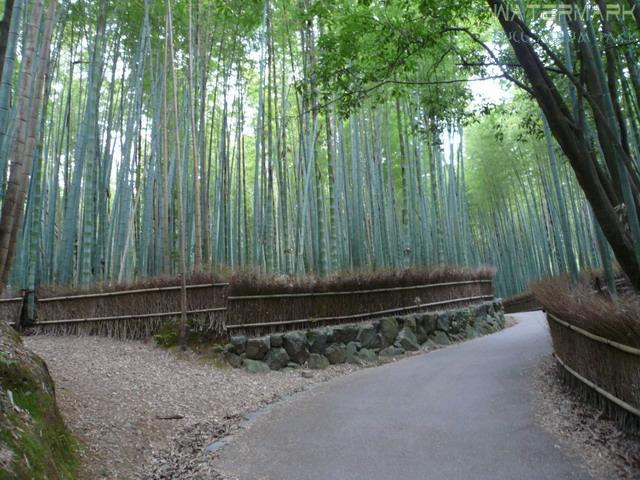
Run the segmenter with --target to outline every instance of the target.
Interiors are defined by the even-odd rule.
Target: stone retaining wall
[[[346,363],[367,364],[399,356],[407,352],[419,350],[423,344],[441,346],[495,332],[503,328],[505,324],[502,304],[500,299],[460,309],[443,312],[430,312],[384,318],[366,323],[343,325],[308,330],[274,334],[258,337],[232,336],[229,343],[225,348],[225,357],[232,366],[245,369],[254,373],[304,366],[311,369],[323,369],[332,364]]]

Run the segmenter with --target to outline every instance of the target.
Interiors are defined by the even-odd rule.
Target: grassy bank
[[[44,362],[25,348],[18,334],[4,322],[0,320],[0,480],[19,479],[74,479],[78,463],[75,450],[75,441],[65,426],[56,404],[54,386]]]

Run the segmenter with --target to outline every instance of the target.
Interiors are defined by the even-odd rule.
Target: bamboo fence
[[[635,434],[640,433],[640,349],[623,344],[592,333],[568,322],[549,312],[547,316],[555,352],[555,356],[563,370],[565,379],[581,394],[599,407],[605,409],[625,430]]]
[[[164,325],[175,320],[180,314],[180,285],[159,287],[47,297],[38,300],[38,321],[32,326],[38,331],[55,334],[90,334],[110,336],[121,338],[146,338],[154,334]],[[187,313],[193,328],[218,335],[224,334],[224,318],[228,283],[219,282],[187,285],[188,295]],[[0,310],[4,318],[14,324],[18,322],[22,303],[22,298],[0,299]]]
[[[276,293],[235,296],[228,296],[229,283],[192,284],[188,286],[188,315],[192,328],[217,335],[245,333],[252,334],[357,322],[386,316],[401,315],[480,303],[494,298],[492,281],[488,279],[467,280],[383,288],[324,291],[308,291],[292,293]],[[180,314],[180,286],[161,287],[68,295],[43,298],[38,301],[38,320],[32,327],[38,332],[57,334],[87,334],[113,336],[123,338],[146,338],[154,334],[164,325],[175,320]],[[19,322],[22,298],[0,299],[0,312],[12,323]]]
[[[444,308],[453,305],[457,306],[482,302],[493,298],[493,285],[490,279],[437,283],[399,287],[326,292],[306,292],[260,295],[228,296],[226,327],[228,331],[250,333],[254,334],[282,330],[308,328],[315,326],[357,322],[386,316],[399,315]]]

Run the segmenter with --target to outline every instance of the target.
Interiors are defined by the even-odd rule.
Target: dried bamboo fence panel
[[[76,295],[62,296],[39,299],[38,310],[39,321],[44,322],[56,320],[61,320],[104,317],[144,315],[150,313],[180,312],[180,286],[175,286]],[[226,290],[228,285],[223,283],[195,284],[187,287],[188,311],[224,307],[226,303]]]
[[[11,324],[15,323],[19,320],[22,304],[23,299],[19,297],[15,298],[0,299],[0,320],[4,320]]]
[[[503,304],[505,313],[513,313],[534,311],[538,310],[542,310],[543,307],[533,294],[527,291],[526,293],[510,297],[503,300]]]
[[[44,333],[57,335],[74,334],[111,336],[119,338],[138,339],[147,338],[154,334],[166,324],[176,321],[180,314],[180,286],[165,286],[160,287],[59,296],[40,299],[38,306],[38,321],[33,328],[36,333]],[[188,285],[187,305],[189,321],[192,329],[215,336],[224,335],[227,288],[228,283],[209,283],[205,284]]]
[[[484,279],[375,289],[328,292],[306,292],[260,295],[228,296],[227,329],[233,331],[256,329],[264,332],[281,330],[296,329],[322,324],[348,323],[397,314],[399,315],[434,309],[441,309],[484,301],[493,297],[493,286],[491,280]]]
[[[602,408],[627,431],[636,434],[640,434],[640,349],[619,343],[594,334],[567,322],[552,313],[548,313],[548,321],[556,357],[566,372],[565,379],[590,401]]]

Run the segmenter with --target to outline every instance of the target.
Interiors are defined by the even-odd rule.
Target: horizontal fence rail
[[[37,321],[27,326],[38,331],[57,334],[94,334],[128,338],[145,338],[151,336],[169,322],[179,317],[181,313],[181,285],[176,285],[101,292],[82,293],[41,298],[37,301]],[[217,335],[224,335],[227,290],[228,282],[212,282],[187,285],[188,294],[187,313],[189,320],[201,330]],[[19,320],[23,298],[12,298],[0,303],[0,315],[12,319],[9,323],[14,325]]]
[[[259,323],[251,323],[232,325],[227,325],[228,330],[276,326],[285,325],[323,323],[339,321],[345,321],[366,319],[373,318],[385,315],[403,313],[409,313],[426,309],[432,307],[448,305],[456,303],[465,303],[478,301],[492,299],[494,295],[483,295],[435,302],[411,306],[357,314],[344,316],[332,317],[322,317]]]
[[[580,374],[564,363],[558,355],[554,353],[553,355],[557,362],[569,373],[574,377],[597,392],[608,400],[614,403],[620,407],[636,416],[640,417],[640,410],[610,393],[606,390],[600,387],[588,379]]]
[[[315,297],[330,296],[353,295],[358,295],[376,293],[396,292],[431,288],[453,286],[475,284],[492,284],[492,280],[469,280],[471,281],[449,282],[409,286],[358,290],[325,292],[301,292],[278,294],[247,295],[243,296],[229,296],[228,300],[245,300],[260,299],[283,298],[292,298]]]
[[[585,397],[597,403],[599,408],[604,408],[624,429],[633,433],[640,433],[640,348],[621,343],[593,333],[564,320],[553,313],[546,312],[554,348],[554,356],[571,381],[580,392],[591,392]]]
[[[182,314],[180,311],[175,311],[171,312],[166,312],[143,314],[124,315],[120,316],[101,317],[85,318],[37,321],[36,325],[62,324],[69,323],[95,322],[100,321],[113,321],[135,319],[140,319],[158,317],[176,317]],[[220,312],[221,313],[226,311],[226,307],[215,308],[194,310],[188,310],[186,315],[194,315],[199,314]]]
[[[228,296],[226,327],[229,332],[259,334],[269,331],[297,329],[330,324],[351,323],[388,315],[410,313],[446,305],[477,302],[481,302],[493,297],[493,282],[487,279],[476,279],[395,287],[341,291],[317,292],[311,291],[245,295],[232,295]]]
[[[127,290],[81,294],[66,296],[49,297],[38,300],[41,303],[56,301],[95,298],[111,297],[135,294],[150,293],[173,291],[177,291],[181,290],[181,286],[177,286],[157,287],[151,288]],[[228,287],[229,283],[210,283],[206,284],[201,284],[187,285],[185,289],[190,290],[221,287]]]
[[[54,301],[93,298],[110,297],[134,294],[170,291],[176,291],[181,289],[180,285],[175,286],[157,287],[139,289],[121,290],[105,292],[99,292],[61,296],[47,297],[39,299],[39,303],[44,303]],[[228,287],[229,283],[223,282],[218,283],[211,283],[187,285],[187,290],[207,288]],[[23,298],[21,297],[8,298],[0,299],[0,303],[22,302]]]
[[[547,312],[547,316],[557,323],[590,339],[610,346],[617,349],[633,355],[640,356],[640,349],[626,345],[620,343],[592,333],[586,330],[569,323],[561,319],[549,312]]]
[[[399,314],[407,314],[454,305],[480,303],[494,298],[492,279],[475,279],[381,288],[350,289],[345,291],[300,291],[276,293],[259,293],[248,295],[228,295],[233,286],[226,282],[204,283],[187,285],[188,295],[187,315],[192,325],[198,325],[199,330],[220,334],[245,332],[258,333],[265,331],[299,329],[323,325],[350,323]],[[180,285],[50,296],[38,299],[38,320],[31,325],[36,331],[64,334],[84,333],[133,338],[146,338],[180,316]],[[22,308],[23,298],[0,299],[0,315],[17,322]]]

